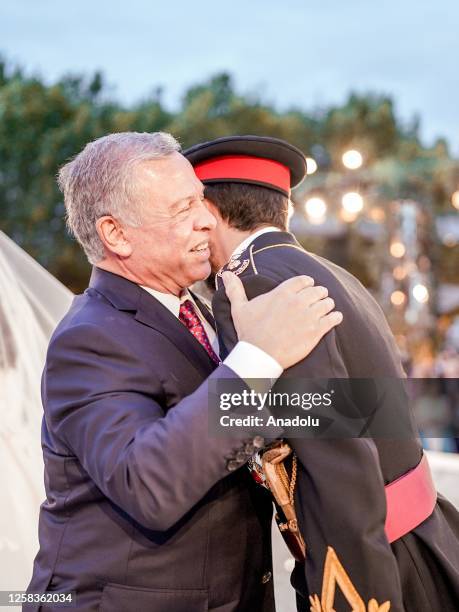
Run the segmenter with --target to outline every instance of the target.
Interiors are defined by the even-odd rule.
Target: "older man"
[[[47,498],[40,511],[40,545],[28,593],[76,591],[77,610],[173,612],[220,612],[273,610],[269,547],[271,503],[252,486],[242,466],[260,443],[256,436],[249,439],[216,439],[208,436],[208,383],[218,378],[278,377],[285,369],[308,354],[324,334],[342,319],[324,290],[307,277],[298,277],[267,295],[248,302],[238,278],[230,274],[227,280],[239,342],[223,363],[219,363],[212,317],[200,300],[186,287],[210,274],[208,236],[216,221],[204,203],[203,187],[171,135],[126,133],[107,136],[87,145],[81,153],[61,170],[59,181],[65,197],[69,226],[95,267],[87,291],[76,299],[51,339],[43,380],[43,444]]]

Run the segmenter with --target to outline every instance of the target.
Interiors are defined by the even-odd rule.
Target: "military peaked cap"
[[[197,176],[205,184],[225,183],[230,182],[256,184],[276,190],[288,196],[291,189],[299,184],[305,177],[307,168],[305,156],[300,150],[283,140],[275,138],[247,135],[224,137],[194,145],[182,153],[194,167]]]

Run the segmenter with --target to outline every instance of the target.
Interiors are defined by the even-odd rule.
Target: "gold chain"
[[[283,461],[277,464],[276,465],[276,470],[279,477],[283,485],[286,490],[289,490],[290,481],[289,480],[288,474]]]
[[[289,492],[289,499],[291,504],[294,505],[294,493],[296,484],[297,474],[297,458],[296,453],[293,453],[292,462],[292,475],[290,479],[289,477],[283,461],[275,465],[278,475],[282,482],[284,486]]]
[[[292,464],[292,473],[289,490],[290,502],[293,506],[294,502],[294,494],[297,476],[297,458],[296,453],[293,453]]]

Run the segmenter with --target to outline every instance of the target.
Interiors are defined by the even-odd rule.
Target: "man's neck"
[[[112,273],[119,275],[136,284],[143,287],[148,287],[156,291],[166,294],[171,294],[178,297],[182,294],[183,288],[179,287],[172,279],[165,278],[162,282],[159,278],[154,280],[145,278],[133,273],[130,269],[123,265],[119,265],[118,261],[113,261],[106,257],[105,259],[97,263],[97,267]]]
[[[227,233],[225,242],[223,246],[223,254],[225,259],[225,263],[230,259],[232,255],[243,242],[253,234],[261,228],[256,228],[258,229],[247,231],[243,231],[232,229]]]
[[[278,228],[273,226],[266,225],[262,225],[250,231],[244,232],[238,232],[238,240],[234,241],[232,250],[228,254],[227,261],[236,253],[242,249],[241,248],[245,242],[249,241],[250,238],[254,239],[256,235],[261,232],[274,231],[282,231]]]

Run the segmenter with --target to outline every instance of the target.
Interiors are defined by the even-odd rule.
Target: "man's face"
[[[206,200],[208,208],[216,220],[216,224],[214,228],[210,233],[209,241],[210,251],[210,258],[209,260],[211,268],[213,274],[215,274],[228,262],[227,252],[229,248],[227,244],[229,227],[227,222],[223,220],[218,209],[210,200]]]
[[[179,153],[174,153],[162,159],[143,163],[133,171],[137,197],[141,207],[141,226],[136,228],[126,227],[125,234],[132,248],[132,254],[125,262],[125,266],[138,282],[164,292],[170,292],[178,295],[180,290],[208,277],[211,271],[209,261],[209,234],[216,224],[216,220],[206,206],[203,194],[203,185],[196,176],[190,163]]]

